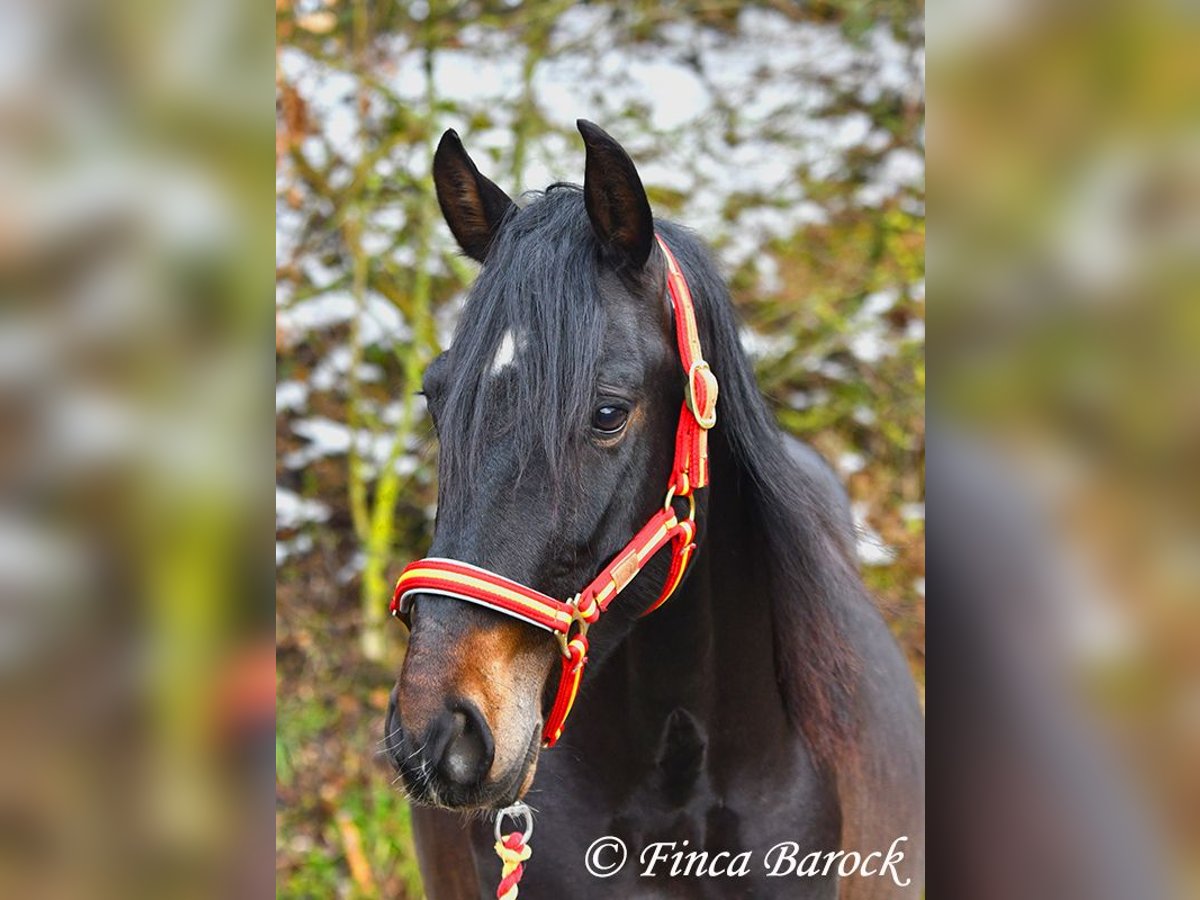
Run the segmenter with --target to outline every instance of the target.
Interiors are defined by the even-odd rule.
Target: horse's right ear
[[[457,133],[451,128],[443,134],[434,157],[433,174],[438,201],[445,219],[460,246],[467,255],[479,262],[483,262],[501,221],[514,203],[502,189],[480,173],[466,152]]]

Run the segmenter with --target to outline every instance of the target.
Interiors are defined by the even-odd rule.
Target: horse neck
[[[788,730],[774,667],[771,599],[759,554],[755,553],[756,511],[738,487],[738,479],[724,454],[715,453],[701,545],[684,585],[661,609],[639,622],[612,661],[612,677],[607,679],[605,705],[622,712],[617,720],[628,722],[627,734],[648,745],[641,749],[643,759],[654,759],[663,741],[666,724],[678,710],[685,711],[707,737],[710,756],[723,750],[718,735],[730,741],[729,752],[745,754],[745,741],[755,735],[785,740]]]

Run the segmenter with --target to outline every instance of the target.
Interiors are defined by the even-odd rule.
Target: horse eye
[[[600,433],[610,435],[620,432],[626,425],[630,411],[622,406],[607,404],[597,408],[593,414],[592,425],[593,429]]]

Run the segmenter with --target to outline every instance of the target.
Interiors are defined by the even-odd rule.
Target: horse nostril
[[[494,748],[491,732],[479,711],[471,702],[463,701],[453,710],[442,715],[447,716],[448,736],[438,766],[439,773],[449,782],[463,788],[474,787],[483,781],[492,762]]]

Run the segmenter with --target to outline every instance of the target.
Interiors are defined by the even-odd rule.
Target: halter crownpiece
[[[667,286],[674,313],[678,350],[686,378],[683,404],[676,432],[674,461],[664,504],[589,585],[569,600],[560,600],[488,570],[456,560],[433,557],[410,563],[399,576],[391,606],[393,616],[407,613],[413,594],[432,593],[481,605],[553,633],[559,642],[563,660],[556,698],[543,729],[543,746],[550,747],[557,743],[578,691],[588,649],[587,630],[665,545],[672,544],[671,562],[662,592],[643,615],[660,607],[677,589],[695,549],[695,490],[708,485],[708,430],[715,426],[718,383],[702,353],[690,289],[675,257],[661,237],[655,236],[667,262]],[[674,506],[677,499],[687,500],[687,511],[682,519]]]

